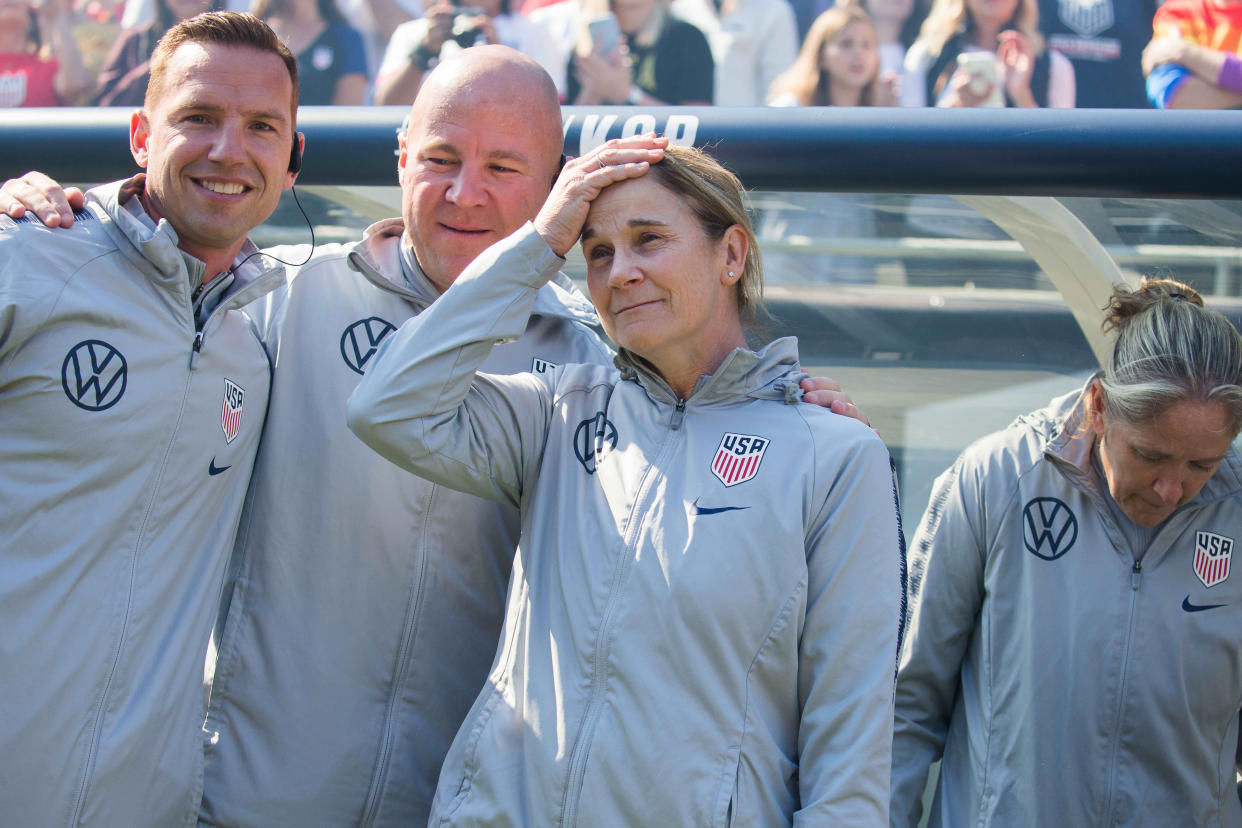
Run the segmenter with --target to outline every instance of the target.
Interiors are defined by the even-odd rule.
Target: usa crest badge
[[[1234,541],[1230,538],[1210,532],[1197,531],[1194,559],[1194,572],[1204,585],[1209,588],[1226,580],[1229,574],[1230,564]]]
[[[711,463],[711,471],[727,488],[754,478],[771,440],[760,436],[731,433],[725,433]]]
[[[239,433],[242,414],[244,391],[241,387],[226,378],[224,381],[225,385],[221,421],[222,428],[226,439],[226,443],[231,443]]]

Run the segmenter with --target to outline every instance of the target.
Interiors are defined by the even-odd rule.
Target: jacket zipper
[[[362,818],[359,824],[360,828],[367,828],[375,824],[390,763],[393,725],[398,696],[407,674],[411,643],[415,635],[416,621],[420,614],[424,590],[426,563],[426,516],[424,516],[422,528],[418,536],[424,548],[424,554],[418,554],[418,573],[415,591],[406,619],[399,645],[398,662],[390,687],[381,740],[375,767],[366,799]],[[434,512],[435,496],[438,487],[434,487],[431,500],[428,504],[427,514]]]
[[[1141,584],[1142,564],[1141,559],[1135,559],[1130,572],[1130,581],[1131,593],[1117,702],[1115,712],[1108,767],[1108,783],[1106,794],[1105,818],[1111,822],[1113,811],[1113,798],[1116,781],[1117,756],[1120,750],[1122,720],[1128,682],[1128,663],[1132,644],[1134,619],[1138,593]]]
[[[666,439],[664,448],[648,468],[642,486],[642,495],[636,499],[630,514],[629,528],[613,575],[607,603],[601,620],[593,666],[591,689],[586,705],[582,724],[570,754],[567,784],[559,826],[577,826],[578,806],[585,774],[585,768],[594,734],[602,709],[602,697],[606,682],[605,674],[610,652],[609,644],[611,629],[620,601],[621,588],[633,558],[632,551],[643,522],[634,520],[634,516],[643,514],[659,468],[671,450],[671,441]],[[680,399],[676,405],[671,431],[678,428],[684,415],[685,402]]]
[[[132,552],[125,604],[119,634],[91,728],[91,737],[69,824],[75,825],[80,821],[97,760],[105,713],[108,706],[115,677],[128,635],[128,627],[134,599],[137,566],[151,516],[157,502],[170,455],[184,415],[189,394],[196,356],[201,349],[203,334],[199,329],[194,338],[191,350],[191,357],[176,421],[169,436],[152,490],[151,499],[147,502],[145,511]]]

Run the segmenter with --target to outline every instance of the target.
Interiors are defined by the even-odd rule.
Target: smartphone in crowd
[[[621,33],[615,14],[608,12],[592,18],[587,21],[588,31],[594,44],[594,53],[600,55],[607,55],[614,51],[620,41]]]
[[[1004,99],[999,83],[996,55],[990,52],[978,51],[964,51],[957,56],[957,67],[970,76],[969,91],[976,96],[986,96],[979,106],[1004,107]]]

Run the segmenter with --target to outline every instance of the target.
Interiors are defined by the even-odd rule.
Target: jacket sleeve
[[[524,476],[533,474],[542,452],[551,404],[551,387],[533,374],[502,376],[475,374],[495,344],[515,340],[524,332],[537,289],[549,280],[563,263],[529,224],[482,253],[433,305],[389,336],[347,403],[348,425],[360,439],[392,462],[430,480],[481,497],[519,506]]]
[[[909,585],[910,626],[906,634],[898,672],[893,751],[891,825],[915,828],[920,818],[922,796],[931,763],[941,757],[959,685],[961,665],[973,634],[983,597],[983,564],[986,550],[979,489],[981,474],[961,457],[954,466],[935,480],[930,503],[911,542]]]
[[[807,604],[799,656],[799,692],[802,715],[799,733],[799,778],[801,809],[795,815],[794,825],[885,825],[888,813],[895,668],[903,601],[902,560],[904,555],[895,489],[888,452],[875,435],[860,427],[860,434],[830,482],[827,496],[807,538]],[[822,471],[831,465],[816,457],[816,468]]]

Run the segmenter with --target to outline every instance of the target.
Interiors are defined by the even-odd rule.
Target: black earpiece
[[[299,148],[296,134],[292,146],[288,169],[293,173],[299,173],[301,168],[302,160],[302,155]]]

